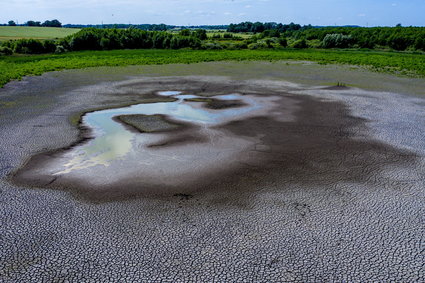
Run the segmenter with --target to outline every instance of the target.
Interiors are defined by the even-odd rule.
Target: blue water
[[[234,94],[215,96],[216,99],[225,100],[240,100],[246,104],[246,106],[234,108],[215,110],[206,109],[200,106],[203,104],[199,102],[188,102],[183,99],[198,98],[205,98],[197,95],[183,95],[177,91],[164,91],[157,94],[178,99],[173,102],[166,102],[139,104],[127,107],[97,111],[91,113],[87,113],[83,118],[83,123],[93,131],[94,138],[88,142],[79,146],[74,149],[74,156],[69,162],[64,165],[66,169],[55,174],[60,174],[67,173],[76,169],[82,169],[98,165],[103,165],[108,166],[112,161],[125,158],[133,149],[133,144],[132,142],[136,135],[142,135],[144,134],[131,132],[124,126],[120,123],[113,120],[115,116],[140,114],[145,115],[154,115],[158,114],[165,115],[174,120],[186,122],[205,126],[210,125],[217,125],[231,117],[236,117],[240,115],[257,109],[261,107],[252,97]]]

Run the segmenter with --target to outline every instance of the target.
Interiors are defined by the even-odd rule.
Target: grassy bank
[[[105,66],[148,65],[156,64],[191,63],[217,61],[226,61],[263,60],[267,61],[290,60],[303,60],[316,62],[324,64],[347,64],[367,67],[376,71],[421,77],[425,77],[425,55],[393,52],[358,51],[348,50],[326,50],[308,49],[300,50],[285,49],[281,50],[220,50],[216,51],[192,50],[124,50],[102,51],[86,51],[47,55],[5,56],[0,57],[0,87],[12,80],[20,79],[24,76],[31,75],[40,75],[46,72],[67,69],[75,69],[88,67]]]
[[[14,39],[30,38],[37,39],[54,39],[63,38],[67,36],[76,33],[81,29],[60,28],[48,27],[38,27],[16,26],[0,26],[0,41],[4,41]]]

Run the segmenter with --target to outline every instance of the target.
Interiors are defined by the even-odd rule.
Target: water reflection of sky
[[[234,119],[243,114],[257,109],[261,107],[252,97],[233,94],[217,96],[216,98],[222,100],[242,100],[246,105],[242,107],[216,110],[211,110],[199,107],[199,103],[186,101],[183,99],[198,98],[205,98],[194,95],[181,95],[181,92],[175,91],[158,92],[158,94],[164,96],[172,96],[179,99],[173,102],[164,102],[140,104],[122,108],[105,110],[98,111],[86,114],[83,119],[84,123],[93,130],[94,135],[94,139],[85,144],[79,146],[72,150],[70,161],[65,164],[61,171],[54,174],[63,174],[68,173],[74,170],[83,169],[98,165],[108,166],[112,161],[124,159],[131,151],[133,147],[133,140],[137,134],[130,131],[121,124],[111,119],[116,116],[133,114],[152,115],[161,114],[167,116],[174,120],[187,122],[206,126],[219,124],[230,117],[234,117]]]

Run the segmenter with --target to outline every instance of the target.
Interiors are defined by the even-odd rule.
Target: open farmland
[[[0,26],[0,41],[26,38],[25,39],[31,38],[36,39],[56,39],[63,38],[67,36],[75,33],[79,31],[79,29],[60,28],[48,27],[38,27],[16,26]]]

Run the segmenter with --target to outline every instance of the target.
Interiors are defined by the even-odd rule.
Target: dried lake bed
[[[306,63],[299,64],[250,62],[93,69],[55,72],[10,83],[0,91],[1,106],[0,209],[1,224],[0,278],[6,282],[68,281],[209,282],[254,282],[391,281],[416,282],[425,276],[423,265],[424,208],[425,100],[421,92],[425,86],[424,79],[405,79],[347,68]],[[344,82],[349,87],[333,87],[338,82]]]

